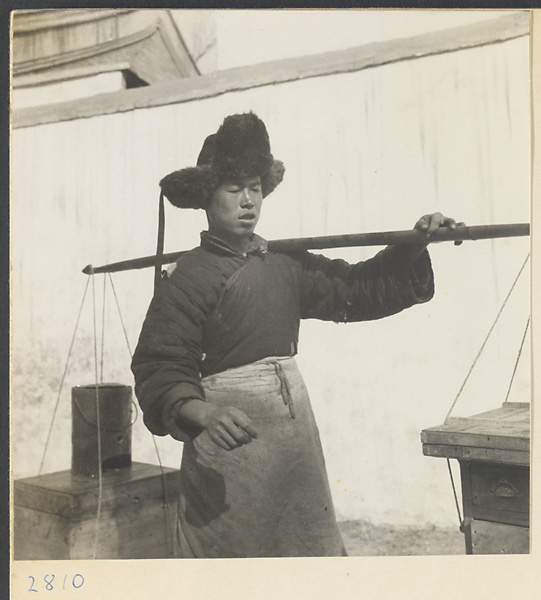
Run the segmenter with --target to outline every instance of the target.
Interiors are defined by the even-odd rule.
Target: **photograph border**
[[[490,597],[495,600],[506,599],[512,594],[519,594],[523,600],[535,599],[541,586],[541,571],[538,567],[541,556],[541,544],[538,524],[541,517],[539,490],[539,450],[534,442],[540,434],[540,424],[532,418],[532,516],[531,554],[522,556],[368,557],[333,558],[192,560],[76,561],[12,561],[8,564],[12,586],[12,598],[18,600],[28,596],[27,577],[34,572],[37,577],[52,572],[73,574],[84,572],[89,585],[77,590],[76,598],[89,599],[116,597],[136,600],[169,595],[190,595],[207,600],[234,593],[237,600],[260,598],[377,598],[435,598],[448,600]],[[532,265],[536,265],[541,252],[541,244],[534,232],[541,226],[538,221],[541,183],[541,165],[536,166],[533,157],[540,155],[541,119],[538,113],[541,94],[541,10],[532,11],[531,41],[532,55],[532,229]],[[6,387],[9,370],[9,263],[9,203],[1,202],[0,220],[3,226],[2,269],[2,290],[7,293],[1,323],[2,382]],[[534,393],[541,383],[533,367],[541,358],[532,332],[532,416],[536,415]],[[540,284],[531,265],[532,331],[541,296]],[[0,424],[2,469],[9,455],[8,419],[2,418]],[[5,146],[0,158],[7,167],[2,182],[5,197],[9,197],[9,159]],[[2,408],[2,416],[9,414],[9,400],[7,392],[3,396],[7,406]],[[3,485],[0,498],[3,506],[7,489]],[[20,8],[46,7],[38,2]],[[69,597],[59,592],[48,598]],[[9,136],[9,116],[6,124],[2,123]],[[94,2],[72,7],[90,7]],[[3,522],[7,532],[9,523],[5,518]],[[182,8],[164,5],[159,8]],[[137,7],[135,2],[124,8]],[[496,11],[506,8],[493,6]],[[6,473],[10,474],[9,460]]]

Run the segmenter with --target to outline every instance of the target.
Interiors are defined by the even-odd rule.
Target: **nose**
[[[241,206],[244,208],[253,208],[254,206],[254,202],[251,196],[250,190],[246,187],[243,191],[241,199]]]

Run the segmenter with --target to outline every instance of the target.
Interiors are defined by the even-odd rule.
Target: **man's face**
[[[262,205],[262,193],[260,176],[226,181],[218,187],[206,211],[209,227],[209,232],[233,244],[247,240],[253,233],[259,219]]]

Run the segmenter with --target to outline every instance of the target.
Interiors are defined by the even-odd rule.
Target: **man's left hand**
[[[415,224],[414,228],[425,233],[427,242],[429,241],[433,233],[441,227],[448,227],[453,230],[458,226],[464,226],[463,222],[458,223],[452,218],[444,216],[441,212],[437,212],[432,214],[427,214],[421,217]]]
[[[465,226],[463,222],[458,223],[452,218],[444,216],[441,212],[437,212],[432,214],[427,214],[421,217],[415,224],[414,229],[424,233],[424,243],[406,246],[405,250],[408,256],[410,261],[414,262],[422,253],[430,241],[430,239],[434,233],[436,231],[441,227],[448,227],[453,230],[458,226]],[[460,245],[462,241],[456,241],[454,245]]]

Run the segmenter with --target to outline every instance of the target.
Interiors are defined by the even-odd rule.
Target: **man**
[[[379,319],[430,299],[434,292],[432,268],[426,246],[388,247],[371,259],[354,265],[306,252],[278,253],[268,252],[266,242],[255,233],[264,200],[282,180],[285,168],[273,158],[265,125],[252,113],[228,116],[217,132],[206,139],[196,167],[173,172],[161,181],[162,192],[176,207],[205,209],[209,230],[201,234],[201,245],[179,258],[173,271],[163,279],[149,309],[132,363],[139,400],[147,427],[156,435],[169,435],[184,443],[177,527],[178,556],[187,557],[328,556],[346,555],[334,511],[318,432],[304,383],[295,363],[300,318],[313,318],[343,322]],[[429,236],[441,226],[457,227],[455,221],[438,213],[422,217],[415,226]]]

